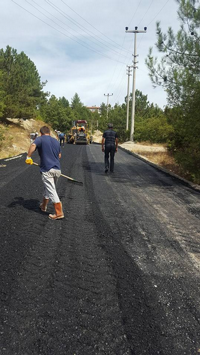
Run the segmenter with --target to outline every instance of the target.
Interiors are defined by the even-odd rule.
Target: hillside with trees
[[[53,128],[67,133],[70,129],[74,121],[82,119],[87,120],[91,131],[98,127],[102,132],[107,126],[108,121],[112,121],[118,133],[121,142],[129,140],[130,132],[126,131],[127,97],[122,105],[116,104],[112,107],[107,107],[104,102],[101,105],[101,112],[100,116],[97,112],[91,112],[81,101],[79,96],[76,92],[70,101],[65,97],[57,98],[56,96],[44,91],[46,82],[41,82],[39,74],[33,62],[22,52],[18,54],[16,49],[7,46],[6,50],[0,49],[0,78],[1,82],[0,101],[0,122],[6,122],[6,118],[38,119],[48,123]],[[171,131],[171,126],[167,124],[163,111],[159,108],[148,102],[147,96],[143,95],[141,91],[136,90],[136,117],[135,140],[139,141],[146,140],[153,143],[158,142],[167,142],[167,133],[163,133],[163,122],[165,121],[166,132]],[[129,107],[130,112],[129,116],[131,116],[131,95]],[[151,130],[151,134],[148,134],[147,125]],[[2,129],[0,138],[3,138]],[[157,126],[155,131],[154,126]]]

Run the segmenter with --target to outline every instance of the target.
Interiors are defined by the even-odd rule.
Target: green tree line
[[[87,120],[92,133],[97,128],[102,131],[106,129],[108,121],[112,121],[118,133],[121,142],[128,140],[130,136],[130,132],[126,131],[127,97],[122,105],[115,104],[113,108],[105,106],[105,102],[101,104],[101,112],[100,116],[97,112],[92,113],[81,101],[80,98],[76,92],[70,102],[66,97],[57,98],[56,96],[44,91],[46,82],[42,82],[36,67],[23,51],[18,54],[16,49],[7,46],[5,50],[0,49],[0,81],[1,85],[0,96],[0,118],[1,122],[5,122],[6,118],[40,119],[48,123],[55,129],[68,133],[72,125],[75,120]],[[164,122],[167,127],[167,122],[161,109],[148,102],[147,96],[143,95],[141,91],[136,90],[136,122],[135,139],[139,141],[143,140],[147,140],[151,142],[166,142],[167,134],[162,132],[165,130],[158,127],[163,125]],[[131,97],[130,99],[130,113],[131,111]],[[166,128],[167,132],[171,129]]]

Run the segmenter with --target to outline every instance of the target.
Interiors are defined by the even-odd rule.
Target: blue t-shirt
[[[54,138],[48,135],[43,135],[35,139],[34,143],[36,146],[36,150],[37,148],[40,158],[40,171],[42,172],[46,172],[53,168],[54,169],[60,170],[60,162],[59,160],[60,146],[59,142]]]

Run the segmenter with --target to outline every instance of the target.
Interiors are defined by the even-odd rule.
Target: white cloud
[[[103,93],[114,93],[109,102],[113,105],[117,102],[121,104],[127,93],[127,84],[126,65],[131,64],[134,41],[134,35],[125,33],[125,25],[132,29],[136,26],[140,29],[147,25],[147,33],[137,35],[138,70],[136,72],[136,88],[142,91],[148,98],[150,102],[156,103],[161,107],[166,104],[166,95],[161,88],[153,89],[144,61],[148,53],[149,47],[154,47],[156,40],[156,21],[160,21],[164,32],[170,25],[176,30],[180,28],[177,19],[177,4],[175,0],[134,0],[109,0],[83,0],[22,0],[10,1],[0,0],[1,9],[0,18],[0,36],[1,48],[5,48],[8,44],[19,52],[24,51],[36,66],[42,81],[48,80],[45,90],[58,97],[64,96],[70,101],[76,91],[84,105],[99,105],[107,100]],[[130,83],[130,92],[132,89],[132,83]]]

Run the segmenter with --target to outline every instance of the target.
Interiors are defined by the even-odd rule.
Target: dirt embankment
[[[0,124],[0,127],[2,130],[5,138],[0,146],[0,159],[12,157],[28,151],[30,144],[30,133],[34,133],[39,132],[41,127],[45,125],[49,126],[45,122],[32,119],[28,120],[18,119],[8,119],[5,125]],[[56,137],[55,132],[51,130],[51,135]]]

